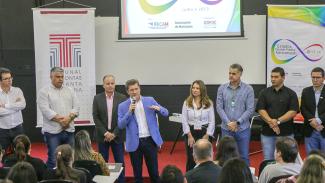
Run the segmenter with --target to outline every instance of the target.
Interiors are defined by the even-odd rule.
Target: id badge
[[[202,130],[202,125],[200,124],[194,124],[194,130]]]
[[[231,107],[235,107],[235,101],[231,101]]]

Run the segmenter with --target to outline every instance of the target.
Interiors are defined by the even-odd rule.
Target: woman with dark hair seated
[[[83,171],[72,168],[74,154],[73,150],[70,145],[66,144],[57,147],[56,150],[55,154],[56,158],[56,167],[53,169],[47,171],[43,177],[44,180],[58,179],[63,180],[69,180],[73,182],[74,183],[87,183],[85,174]]]
[[[238,158],[232,158],[225,162],[225,163],[219,176],[219,180],[218,183],[253,183],[253,180],[251,172],[245,161]]]
[[[13,181],[13,183],[38,183],[37,178],[35,170],[31,164],[27,162],[22,161],[15,164],[10,170],[6,178],[7,179]]]
[[[185,183],[186,180],[181,170],[177,167],[173,165],[168,165],[164,167],[161,173],[160,178],[161,183]]]
[[[31,164],[34,168],[39,181],[43,179],[43,174],[47,168],[45,164],[41,159],[32,157],[30,155],[31,147],[31,143],[29,138],[25,135],[20,135],[16,136],[13,142],[14,150],[14,154],[10,154],[12,155],[6,157],[3,162],[5,167],[11,167],[17,163],[18,162],[25,161]]]
[[[94,151],[91,145],[91,142],[90,137],[87,131],[83,130],[80,130],[75,136],[75,153],[74,158],[75,156],[75,161],[80,160],[92,160],[97,162],[100,166],[103,173],[103,175],[110,175],[110,173],[105,161],[101,154],[98,154],[100,153]]]
[[[238,158],[239,156],[238,147],[237,149],[237,144],[234,138],[230,136],[224,136],[219,142],[217,146],[217,151],[216,156],[215,163],[222,167],[227,160],[233,158]]]

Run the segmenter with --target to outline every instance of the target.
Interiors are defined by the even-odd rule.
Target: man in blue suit
[[[126,151],[129,152],[133,169],[135,179],[137,183],[143,183],[142,172],[142,168],[143,156],[145,160],[149,174],[152,183],[156,183],[159,182],[158,162],[157,153],[158,149],[163,143],[159,130],[157,118],[157,113],[159,113],[163,116],[168,116],[168,110],[160,105],[151,97],[147,97],[141,96],[140,84],[137,80],[131,79],[126,82],[126,88],[127,92],[130,97],[129,99],[119,104],[118,111],[118,127],[122,129],[126,128]]]

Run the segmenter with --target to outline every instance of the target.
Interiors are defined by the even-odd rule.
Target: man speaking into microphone
[[[163,143],[159,130],[157,118],[157,112],[163,116],[168,117],[168,110],[160,105],[155,101],[153,97],[149,97],[141,96],[140,84],[137,79],[132,79],[127,81],[125,86],[127,92],[130,97],[131,98],[119,104],[118,111],[118,127],[122,129],[126,128],[126,151],[129,152],[134,174],[135,180],[136,183],[143,183],[142,172],[142,168],[143,156],[146,163],[150,178],[152,183],[159,183],[158,160],[157,155],[158,149]]]

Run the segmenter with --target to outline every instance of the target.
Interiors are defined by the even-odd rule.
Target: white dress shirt
[[[321,119],[319,118],[318,111],[318,104],[321,94],[322,90],[324,86],[324,83],[319,90],[316,90],[314,87],[315,97],[316,109],[315,113],[315,117],[318,124],[321,125],[322,123]]]
[[[7,93],[3,91],[1,87],[0,88],[0,104],[5,104],[5,106],[4,107],[0,107],[0,128],[3,129],[11,129],[23,123],[23,119],[21,110],[23,110],[26,106],[25,98],[21,89],[17,87],[10,87],[10,89]]]
[[[114,93],[110,96],[109,96],[106,94],[105,93],[106,97],[107,108],[108,120],[108,127],[109,131],[111,129],[112,121],[112,115],[113,105]]]
[[[57,114],[63,116],[67,116],[71,113],[79,114],[80,107],[75,93],[70,87],[63,86],[59,89],[52,85],[44,87],[40,90],[39,95],[37,100],[39,109],[42,113],[43,117],[43,121],[42,132],[47,132],[53,134],[58,134],[63,130],[60,124],[52,120]],[[69,127],[65,131],[71,132],[75,131],[73,120],[69,125]]]
[[[202,127],[204,125],[208,125],[207,129],[207,133],[209,136],[213,136],[215,128],[215,118],[213,104],[211,104],[209,108],[204,108],[204,106],[199,109],[197,107],[194,101],[193,102],[193,108],[186,105],[186,100],[183,105],[182,112],[182,121],[183,133],[187,135],[190,131],[190,125],[198,128]]]
[[[150,135],[149,129],[147,123],[146,117],[143,105],[141,98],[140,99],[140,100],[136,102],[136,107],[134,111],[137,120],[139,132],[139,138],[149,137]],[[131,100],[132,102],[132,99]]]

